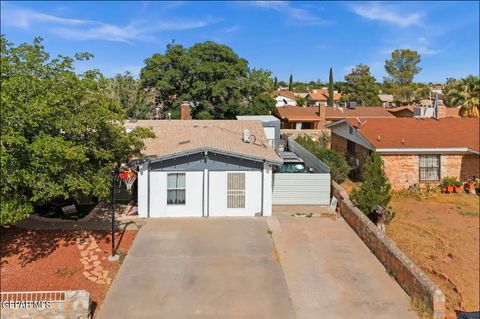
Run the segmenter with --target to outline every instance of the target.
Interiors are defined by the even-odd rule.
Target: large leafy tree
[[[22,219],[32,212],[35,207],[61,198],[79,200],[88,196],[107,197],[110,189],[110,173],[117,164],[133,156],[140,156],[140,152],[143,147],[142,138],[150,137],[152,133],[143,129],[137,129],[127,134],[122,125],[124,114],[120,105],[110,98],[111,94],[106,79],[96,71],[88,71],[80,75],[76,74],[73,67],[74,61],[91,58],[90,54],[77,54],[75,58],[60,56],[52,59],[43,47],[41,38],[36,38],[32,44],[23,44],[16,46],[1,36],[1,154],[0,158],[1,170],[1,216],[0,220],[2,224]]]
[[[343,87],[342,94],[342,101],[356,101],[359,105],[366,106],[377,106],[382,104],[379,98],[379,90],[374,77],[370,73],[370,68],[366,65],[360,64],[353,68],[351,73],[345,76],[346,83]]]
[[[383,81],[388,83],[387,86],[392,86],[392,91],[396,99],[406,102],[412,102],[414,98],[415,87],[413,84],[413,79],[415,75],[419,73],[422,69],[419,65],[421,58],[419,54],[415,51],[407,49],[397,49],[391,53],[391,59],[385,61],[385,70],[390,76]]]
[[[241,108],[246,106],[244,101],[253,101],[257,97],[271,91],[273,87],[270,78],[268,82],[268,91],[258,93],[266,88],[263,82],[258,82],[261,88],[250,86],[258,80],[259,71],[249,70],[247,61],[239,57],[232,49],[227,46],[208,41],[203,43],[199,43],[187,49],[180,45],[168,44],[165,54],[156,54],[145,60],[145,66],[141,72],[140,77],[144,88],[155,91],[156,104],[162,108],[163,114],[174,109],[178,109],[178,105],[185,100],[193,101],[195,107],[192,114],[198,118],[233,118],[236,114],[241,113]]]
[[[469,75],[465,78],[448,82],[444,90],[446,103],[449,106],[455,107],[460,106],[460,115],[463,117],[471,117],[476,118],[480,117],[479,111],[480,105],[480,77],[478,76]]]
[[[116,74],[112,79],[108,79],[113,98],[122,105],[128,118],[139,119],[147,119],[151,117],[152,110],[152,106],[148,98],[146,90],[140,87],[140,81],[134,78],[130,72],[126,72],[123,74]]]

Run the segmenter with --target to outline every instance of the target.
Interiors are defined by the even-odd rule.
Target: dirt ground
[[[448,315],[454,314],[454,310],[476,311],[480,308],[479,303],[480,278],[479,259],[479,235],[480,229],[479,220],[479,197],[475,195],[459,194],[431,194],[428,199],[421,200],[409,197],[394,196],[391,205],[396,214],[394,219],[387,228],[387,234],[398,246],[405,253],[443,290],[446,295]]]
[[[99,309],[110,285],[121,264],[117,262],[110,262],[106,259],[111,253],[111,234],[106,231],[68,231],[46,230],[28,230],[9,226],[1,228],[1,260],[0,264],[1,284],[1,291],[72,290],[83,289],[90,292],[95,313]],[[127,230],[116,235],[117,247],[117,251],[122,261],[136,236],[137,230]]]

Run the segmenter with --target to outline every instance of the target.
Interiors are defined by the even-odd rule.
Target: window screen
[[[227,173],[227,208],[245,208],[245,173]]]
[[[167,176],[167,204],[170,205],[181,204],[185,204],[186,200],[185,195],[185,173],[168,173]]]
[[[419,173],[419,177],[420,181],[440,181],[440,155],[420,155]]]

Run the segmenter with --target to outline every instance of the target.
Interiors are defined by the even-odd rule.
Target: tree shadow
[[[78,238],[87,238],[92,235],[96,241],[102,241],[109,244],[111,240],[110,232],[106,231],[63,230],[36,230],[19,228],[14,226],[1,226],[0,256],[1,257],[0,266],[8,264],[8,257],[17,256],[20,266],[23,267],[34,261],[45,258],[61,247],[67,247],[76,244]]]

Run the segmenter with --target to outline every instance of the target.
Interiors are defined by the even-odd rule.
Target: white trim
[[[456,153],[468,153],[470,152],[476,154],[480,154],[480,152],[471,149],[467,147],[461,148],[377,148],[375,152],[382,153],[392,154],[401,153],[413,153],[424,154],[445,153],[449,154]]]

